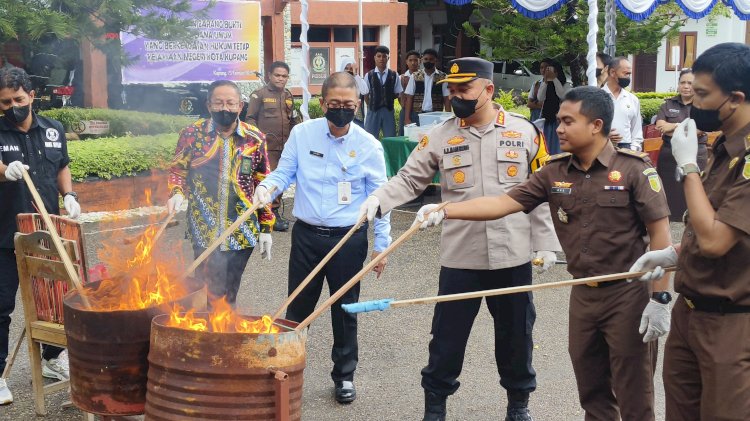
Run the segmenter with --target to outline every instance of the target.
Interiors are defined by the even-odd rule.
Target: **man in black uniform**
[[[72,190],[72,183],[64,129],[61,123],[38,115],[31,110],[34,93],[29,76],[20,68],[0,69],[0,110],[4,114],[0,121],[0,197],[3,202],[0,211],[0,372],[4,369],[8,353],[10,316],[15,306],[15,298],[19,283],[13,241],[16,230],[16,216],[21,213],[35,212],[32,196],[22,179],[22,169],[27,169],[49,213],[59,214],[59,194],[63,195],[65,208],[71,218],[77,218],[80,212],[77,196]],[[67,360],[62,348],[46,346],[43,353],[43,376],[63,380],[69,378]],[[11,403],[14,399],[4,380],[0,378],[0,404]]]

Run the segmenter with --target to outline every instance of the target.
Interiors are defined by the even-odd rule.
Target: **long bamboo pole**
[[[420,224],[414,224],[379,255],[373,259],[351,279],[333,294],[317,309],[299,324],[296,328],[297,331],[304,329],[325,311],[375,267],[386,257],[400,246],[420,229]],[[427,214],[442,210],[449,202],[444,202]]]
[[[312,280],[320,271],[362,225],[366,219],[366,216],[362,216],[357,222],[336,245],[318,264],[293,292],[288,297],[278,310],[274,314],[272,319],[274,321],[279,318],[291,303]]]
[[[58,233],[35,186],[26,169],[22,168],[22,174],[23,178],[33,198],[51,237],[53,244],[61,259],[67,273],[73,285],[78,291],[85,309],[90,309],[90,304],[83,290],[83,287],[73,263],[65,249]]]

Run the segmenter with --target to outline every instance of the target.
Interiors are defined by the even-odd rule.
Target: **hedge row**
[[[121,110],[103,109],[94,109],[70,107],[62,108],[44,111],[39,114],[59,121],[63,124],[68,132],[73,132],[74,125],[82,120],[99,120],[110,121],[110,137],[129,136],[154,135],[166,133],[175,133],[194,122],[194,118],[182,116]]]
[[[103,179],[133,175],[139,172],[154,169],[163,169],[167,168],[173,157],[179,133],[164,133],[166,134],[132,137],[115,137],[78,141],[68,143],[68,150],[71,161],[70,165],[73,181],[82,181],[89,177],[97,177]]]

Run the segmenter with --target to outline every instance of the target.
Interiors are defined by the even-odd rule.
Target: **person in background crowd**
[[[347,73],[334,73],[323,82],[320,103],[326,117],[307,121],[295,127],[277,169],[260,184],[254,197],[254,203],[269,203],[272,199],[269,189],[274,185],[280,193],[295,181],[297,185],[293,214],[297,219],[292,230],[291,249],[289,263],[288,292],[292,293],[308,275],[358,221],[358,209],[367,196],[387,181],[383,147],[374,137],[359,127],[351,123],[355,114],[359,95],[355,79]],[[288,307],[286,319],[301,322],[312,313],[319,299],[325,278],[332,295],[362,269],[368,251],[367,224],[365,222]],[[334,366],[331,375],[335,387],[334,397],[338,403],[349,403],[355,400],[354,373],[358,362],[357,315],[344,312],[340,305],[357,302],[359,298],[360,284],[356,284],[331,306],[331,321],[333,332],[333,348],[331,354]],[[390,214],[374,222],[375,237],[372,258],[376,257],[390,245]],[[385,258],[373,269],[379,277],[388,262]]]
[[[271,64],[268,70],[268,83],[251,94],[247,111],[247,123],[258,128],[264,134],[267,147],[268,159],[271,171],[276,168],[285,144],[295,123],[293,116],[293,96],[286,86],[289,79],[289,67],[285,62],[277,61]],[[287,231],[290,223],[283,219],[279,212],[281,205],[281,196],[271,205],[276,219],[273,231]]]
[[[634,264],[630,271],[652,271],[640,279],[646,281],[663,276],[665,267],[678,266],[674,281],[675,291],[680,294],[672,310],[672,327],[665,346],[663,373],[667,421],[746,421],[750,415],[750,253],[750,123],[750,46],[738,43],[723,43],[709,48],[694,61],[693,68],[695,76],[693,85],[694,95],[690,117],[675,128],[671,140],[672,151],[684,190],[688,210],[681,245],[666,248],[654,247]],[[722,131],[722,135],[712,146],[712,156],[704,175],[699,168],[699,130],[705,132]]]
[[[458,201],[478,197],[488,191],[501,193],[526,179],[549,158],[543,137],[532,123],[521,116],[506,111],[492,101],[495,88],[492,82],[493,63],[472,57],[451,60],[449,75],[439,83],[449,83],[451,103],[456,116],[438,125],[425,135],[398,174],[367,198],[359,212],[371,220],[378,214],[387,214],[390,210],[419,196],[439,170],[443,200]],[[554,266],[560,246],[554,234],[549,209],[543,206],[530,215],[517,215],[509,220],[490,223],[452,222],[446,225],[441,237],[441,268],[439,278],[439,295],[444,295],[532,284],[531,256],[544,260],[541,272]],[[533,342],[532,331],[536,317],[533,295],[529,293],[486,298],[486,303],[494,322],[494,339],[495,357],[501,386],[506,389],[508,402],[505,421],[532,421],[528,406],[529,397],[536,387],[536,373],[532,365]],[[424,421],[446,421],[446,398],[457,391],[468,339],[482,299],[437,303],[434,311],[428,364],[422,371],[422,385],[425,395]]]
[[[386,46],[381,45],[376,48],[374,57],[376,68],[367,73],[365,78],[368,92],[365,96],[365,102],[368,108],[365,123],[365,129],[377,139],[382,129],[383,137],[393,137],[396,133],[394,113],[394,102],[403,90],[398,74],[394,71],[387,68],[390,51]]]
[[[610,141],[619,148],[625,148],[637,151],[642,151],[643,138],[642,125],[642,119],[639,99],[633,94],[625,89],[631,84],[632,64],[624,57],[615,57],[608,67],[608,78],[603,88],[611,97],[615,105],[615,112],[609,137]]]
[[[682,186],[676,179],[676,162],[672,154],[671,138],[676,128],[681,122],[690,117],[694,93],[692,86],[695,77],[691,69],[684,69],[680,72],[679,81],[679,94],[672,98],[666,99],[665,103],[661,106],[656,118],[656,127],[662,134],[663,142],[657,163],[657,170],[663,182],[671,213],[671,221],[681,221],[687,207]],[[704,170],[707,160],[707,134],[699,131],[698,144],[698,159],[697,163],[700,169]]]
[[[270,171],[264,136],[257,128],[239,120],[239,113],[243,106],[239,87],[233,81],[219,80],[209,84],[207,104],[211,117],[205,120],[199,120],[181,131],[167,183],[171,194],[166,206],[170,213],[179,209],[187,196],[188,201],[187,230],[196,257],[203,253],[213,241],[243,213],[253,205],[251,199],[258,185]],[[196,278],[206,282],[211,300],[225,297],[229,304],[234,305],[240,285],[241,277],[253,249],[258,246],[263,258],[270,260],[272,242],[271,233],[275,217],[269,205],[259,209],[234,231],[228,238],[196,271]]]
[[[544,81],[541,85],[538,92],[538,100],[542,103],[541,116],[545,121],[544,126],[544,135],[547,142],[548,149],[551,154],[557,154],[561,152],[560,144],[556,130],[559,124],[556,116],[559,109],[561,100],[571,88],[567,80],[566,76],[560,63],[554,60],[549,60],[544,73]]]
[[[611,56],[607,54],[600,52],[596,54],[596,63],[597,61],[596,74],[597,82],[599,87],[603,87],[606,82],[608,76],[608,72],[609,66],[612,60]]]
[[[415,50],[412,50],[406,53],[406,60],[405,60],[407,69],[400,77],[400,81],[402,88],[402,92],[399,96],[399,101],[401,108],[399,115],[399,136],[403,136],[406,116],[405,113],[405,108],[406,100],[404,91],[405,91],[409,82],[411,75],[419,71],[421,57],[419,52]],[[416,121],[416,112],[414,112],[411,121]]]
[[[356,82],[360,95],[359,94],[358,108],[354,118],[354,123],[363,128],[365,119],[364,114],[364,93],[367,93],[367,85],[363,78],[358,73],[358,66],[352,59],[348,59],[342,62],[342,67],[338,71],[348,73],[353,76]]]
[[[14,312],[19,280],[14,245],[14,235],[16,231],[16,218],[19,213],[36,213],[32,196],[22,178],[23,169],[27,170],[48,212],[52,214],[59,214],[59,199],[62,194],[64,207],[70,218],[76,219],[81,212],[77,194],[73,190],[64,126],[60,122],[36,114],[31,108],[35,95],[30,77],[24,70],[16,67],[2,67],[0,71],[0,111],[4,115],[0,120],[0,199],[3,203],[0,207],[0,373],[4,370],[8,355],[10,316]],[[44,345],[42,355],[42,376],[64,381],[69,378],[68,360],[63,348]],[[0,378],[0,405],[13,403],[13,396],[4,378]]]
[[[403,109],[406,110],[404,123],[407,124],[415,123],[419,124],[418,114],[428,112],[436,111],[451,110],[447,84],[437,85],[447,76],[443,72],[436,68],[437,58],[437,51],[433,49],[426,49],[423,53],[422,57],[424,69],[420,69],[412,74],[404,93],[405,100]]]
[[[450,224],[492,221],[538,210],[537,206],[548,203],[556,231],[568,260],[568,270],[576,279],[626,271],[648,247],[645,233],[649,235],[651,248],[659,250],[670,246],[669,209],[655,169],[650,166],[647,154],[613,147],[606,137],[613,117],[613,104],[607,94],[597,87],[583,86],[571,90],[565,96],[558,115],[561,122],[558,131],[565,153],[554,156],[527,180],[505,192],[449,204],[441,211],[434,210],[437,205],[425,205],[419,211],[414,222],[424,227],[436,225],[447,218],[444,233]],[[669,277],[655,275],[653,284],[626,281],[596,282],[573,286],[570,292],[569,319],[569,351],[585,421],[651,421],[655,420],[653,375],[656,367],[658,339],[669,331]]]
[[[540,72],[541,78],[533,83],[529,91],[527,106],[531,110],[530,119],[533,123],[541,117],[542,103],[538,98],[538,92],[540,87],[544,84],[546,68],[549,64],[550,59],[543,59],[540,63]]]

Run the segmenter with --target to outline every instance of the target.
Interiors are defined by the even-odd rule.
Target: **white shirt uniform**
[[[642,119],[639,100],[634,94],[622,88],[619,95],[616,99],[606,83],[602,89],[609,94],[614,103],[614,116],[611,127],[617,131],[623,138],[619,143],[629,145],[630,149],[641,151],[643,142]]]

